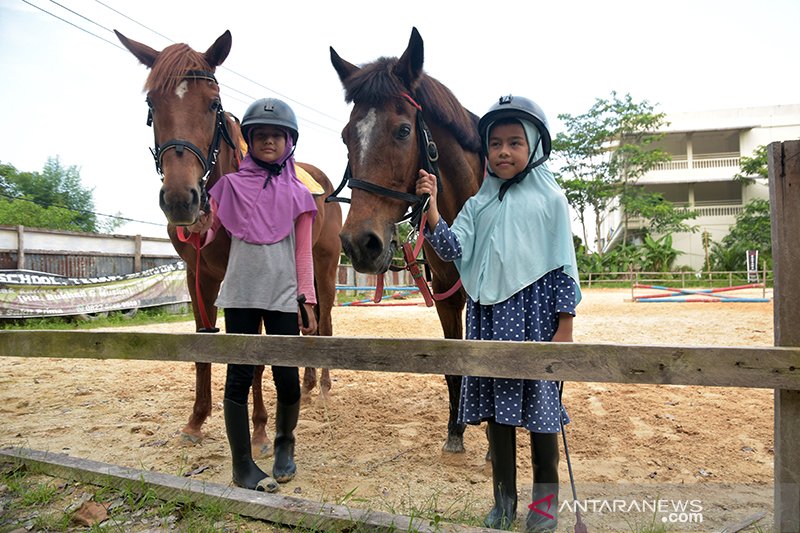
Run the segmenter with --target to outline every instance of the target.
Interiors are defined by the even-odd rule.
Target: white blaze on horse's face
[[[377,122],[377,113],[375,108],[371,108],[363,119],[357,122],[356,127],[360,149],[360,164],[364,165],[370,146],[372,132]]]
[[[183,80],[176,88],[175,92],[176,96],[180,99],[182,99],[184,95],[188,92],[188,82],[187,80]]]

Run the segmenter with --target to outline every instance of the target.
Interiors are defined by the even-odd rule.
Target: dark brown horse
[[[344,250],[358,271],[375,274],[386,273],[398,244],[396,226],[410,207],[421,206],[420,199],[413,197],[419,168],[425,168],[431,158],[428,154],[428,143],[419,141],[430,134],[438,149],[438,173],[442,183],[438,207],[444,220],[451,223],[467,199],[478,191],[483,175],[483,161],[477,129],[477,117],[462,106],[448,88],[423,72],[423,40],[414,28],[408,46],[400,58],[381,58],[360,68],[344,60],[331,48],[331,61],[345,89],[345,100],[354,104],[349,121],[343,130],[343,140],[348,149],[349,173],[345,176],[352,190],[350,210],[340,235]],[[435,302],[445,338],[463,338],[462,314],[466,296],[463,288],[447,299]],[[447,452],[463,453],[463,425],[456,423],[461,376],[446,376],[449,394],[448,436],[443,448]],[[432,272],[433,293],[444,293],[457,282],[458,274],[452,263],[442,262],[426,242],[424,249]]]
[[[207,202],[207,190],[223,175],[237,170],[241,154],[242,138],[237,120],[222,110],[219,87],[213,71],[227,58],[233,38],[227,30],[205,53],[199,53],[185,44],[170,45],[160,52],[115,32],[123,45],[143,64],[151,69],[145,84],[149,109],[148,123],[153,125],[155,141],[154,157],[163,182],[159,198],[160,206],[168,221],[168,234],[178,254],[187,263],[187,281],[198,331],[213,330],[216,322],[217,310],[214,303],[227,266],[230,240],[225,231],[219,231],[213,241],[198,252],[194,244],[181,238],[185,227],[194,223]],[[338,236],[342,223],[341,206],[324,202],[325,196],[316,196],[318,211],[313,227],[313,254],[318,304],[315,310],[318,318],[318,334],[332,336],[331,310],[336,298],[336,279],[340,248]],[[195,401],[192,413],[181,433],[194,443],[202,438],[201,427],[211,411],[211,364],[197,362]],[[257,368],[253,383],[253,449],[255,454],[268,453],[270,448],[265,429],[267,418],[261,387],[263,367]],[[333,189],[326,175],[315,166],[298,162],[329,194]],[[316,369],[306,368],[303,381],[303,391],[306,396],[316,384]],[[321,395],[326,398],[331,385],[328,371],[324,368],[320,380]]]

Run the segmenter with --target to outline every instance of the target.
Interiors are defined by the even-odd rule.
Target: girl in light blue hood
[[[415,193],[431,195],[424,235],[442,259],[455,262],[467,294],[467,339],[571,342],[574,312],[581,297],[567,199],[544,163],[550,154],[551,140],[546,119],[540,107],[525,97],[507,96],[491,107],[479,122],[479,131],[487,158],[488,173],[478,193],[467,201],[450,229],[436,209],[436,177],[421,169]],[[553,531],[557,525],[558,493],[558,432],[569,419],[560,402],[558,382],[465,376],[462,383],[458,421],[474,425],[487,420],[492,465],[494,506],[484,521],[486,527],[508,529],[515,519],[517,507],[516,474],[516,426],[530,430],[533,471],[533,497],[526,520],[526,531]]]

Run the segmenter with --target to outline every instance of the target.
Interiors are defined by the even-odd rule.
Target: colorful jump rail
[[[741,302],[769,302],[770,298],[762,297],[763,298],[722,295],[718,293],[758,288],[765,289],[764,283],[754,283],[745,285],[719,288],[703,289],[683,289],[656,285],[634,284],[632,288],[643,288],[664,291],[669,294],[660,293],[648,294],[633,297],[634,302],[650,303],[669,302],[687,302],[691,303],[708,302],[724,303]]]
[[[340,306],[406,306],[417,306],[420,302],[398,302],[384,303],[383,300],[397,297],[396,295],[406,296],[419,292],[419,288],[415,287],[407,287],[399,286],[397,287],[383,287],[384,291],[395,291],[391,294],[384,294],[381,298],[381,303],[374,303],[374,298],[368,298],[360,300],[338,304]],[[354,286],[337,285],[337,291],[355,291],[359,292],[372,291],[376,291],[376,286],[366,286],[362,287]]]

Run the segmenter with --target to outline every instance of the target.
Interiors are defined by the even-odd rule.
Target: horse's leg
[[[195,391],[195,399],[191,415],[187,424],[181,431],[183,440],[196,444],[202,440],[203,436],[201,429],[204,422],[211,413],[211,363],[198,363],[195,363],[196,376]]]
[[[316,373],[316,367],[305,367],[303,377],[301,391],[301,398],[304,404],[310,402],[311,398],[311,393],[316,386],[317,382]]]
[[[462,376],[452,375],[444,375],[448,388],[449,410],[447,439],[442,450],[449,453],[463,453],[465,450],[463,442],[463,436],[466,425],[458,422],[458,410],[461,391]],[[445,301],[437,302],[437,309],[443,329],[446,338],[461,339],[463,334],[462,319],[463,300],[455,296]],[[454,304],[448,300],[459,300]]]
[[[340,241],[337,234],[326,242],[327,246],[324,253],[320,259],[320,266],[316,284],[319,303],[315,308],[318,324],[318,336],[333,336],[332,317],[332,309],[336,302],[336,285],[340,252]],[[320,396],[324,402],[329,400],[332,383],[329,369],[323,367],[320,378]]]
[[[196,444],[203,439],[202,426],[211,413],[211,364],[196,362],[195,367],[196,380],[195,385],[195,400],[189,420],[181,432],[183,440]],[[204,326],[202,322],[201,315],[198,304],[198,298],[202,299],[212,326],[216,323],[216,308],[212,304],[220,283],[209,282],[201,275],[201,295],[196,294],[195,279],[195,272],[188,268],[186,278],[195,320],[196,331],[200,331]]]
[[[273,452],[271,442],[267,437],[266,430],[266,425],[268,421],[268,416],[263,398],[262,385],[262,379],[264,371],[264,365],[256,365],[252,384],[253,408],[252,418],[253,428],[251,439],[252,454],[254,458],[262,456],[267,457],[271,456]]]

